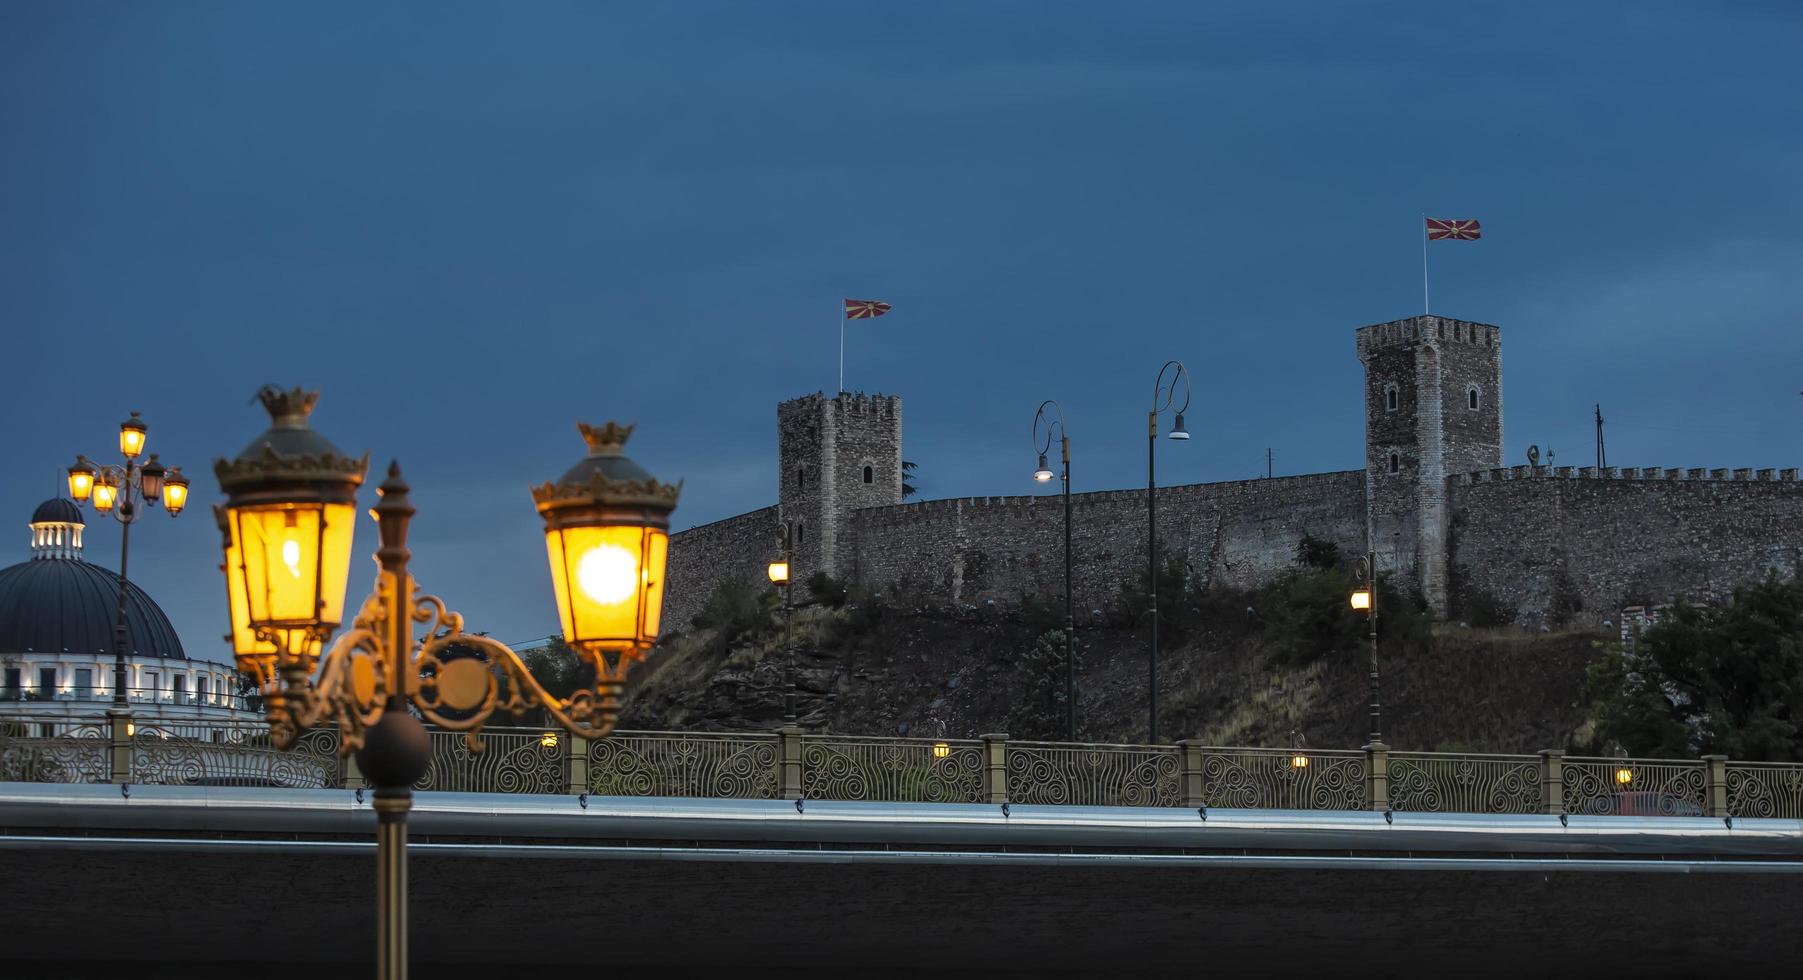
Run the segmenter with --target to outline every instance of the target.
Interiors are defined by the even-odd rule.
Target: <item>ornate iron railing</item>
[[[1332,810],[1353,810],[1370,808],[1366,754],[1355,751],[1338,751],[1201,747],[1202,805],[1235,808],[1266,808]]]
[[[801,738],[802,796],[811,799],[844,800],[877,800],[893,802],[979,802],[985,798],[983,743],[964,740],[933,740],[827,736],[808,736]]]
[[[1725,789],[1728,814],[1733,816],[1803,819],[1803,768],[1795,765],[1758,763],[1730,763],[1725,766]]]
[[[338,735],[335,729],[313,729],[304,733],[290,751],[277,750],[264,724],[256,722],[163,723],[136,725],[130,743],[132,781],[149,784],[330,788],[344,785],[344,768],[338,753]]]
[[[434,730],[430,732],[432,760],[427,772],[414,785],[414,789],[471,792],[532,793],[562,793],[565,788],[564,757],[560,750],[563,736],[535,731],[488,729],[479,735],[482,751],[473,753],[464,733]]]
[[[1556,751],[1529,756],[1392,752],[1379,745],[1347,750],[1081,744],[1012,741],[1001,735],[941,740],[807,734],[791,728],[777,733],[722,734],[621,731],[603,740],[582,740],[559,731],[490,729],[480,736],[483,752],[472,752],[462,733],[432,730],[432,765],[415,788],[444,791],[673,797],[1063,805],[1144,806],[1596,815],[1803,818],[1803,764],[1733,763],[1717,755],[1698,760],[1566,758]],[[338,755],[338,734],[330,728],[307,731],[293,750],[277,751],[261,723],[232,720],[145,721],[0,715],[0,780],[231,786],[342,787],[363,785],[354,765]]]
[[[1542,810],[1542,761],[1535,757],[1471,754],[1411,753],[1394,752],[1388,755],[1388,791],[1390,808],[1399,811],[1477,813],[1534,813]]]
[[[1116,806],[1177,806],[1182,802],[1179,780],[1181,765],[1180,753],[1177,747],[1009,742],[1006,754],[1007,788],[1009,799],[1023,803]]]
[[[1706,813],[1707,766],[1705,762],[1574,758],[1563,760],[1563,801],[1565,812],[1572,814],[1667,816],[1700,816]]]
[[[586,789],[596,795],[772,799],[779,797],[779,738],[775,735],[721,735],[620,731],[606,739],[590,741],[587,747],[589,766]]]
[[[69,719],[7,717],[0,720],[0,780],[11,781],[65,783],[106,783],[110,777],[110,737],[106,723],[73,722]]]

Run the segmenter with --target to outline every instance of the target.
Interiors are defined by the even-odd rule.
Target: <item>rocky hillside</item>
[[[1063,738],[1062,706],[1045,700],[1063,686],[1059,664],[1033,652],[1048,623],[1027,613],[872,610],[853,603],[838,609],[817,605],[795,611],[793,623],[800,725],[811,730],[853,734],[963,737],[1005,731],[1017,738]],[[1587,667],[1607,637],[1581,632],[1540,633],[1417,623],[1411,636],[1386,641],[1381,660],[1385,742],[1399,749],[1520,752],[1582,744],[1587,710],[1582,698]],[[1365,644],[1340,637],[1325,654],[1298,653],[1295,634],[1236,621],[1232,612],[1188,630],[1160,657],[1160,729],[1164,739],[1200,738],[1214,744],[1288,746],[1292,729],[1311,747],[1356,747],[1368,739],[1368,676]],[[636,676],[620,725],[635,729],[767,730],[783,724],[785,662],[781,629],[764,619],[753,629],[701,628],[669,639]],[[1141,742],[1146,739],[1147,666],[1145,629],[1121,625],[1080,628],[1079,737],[1086,741]]]

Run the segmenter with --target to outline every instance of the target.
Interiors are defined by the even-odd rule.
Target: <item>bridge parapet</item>
[[[1803,765],[1731,761],[1719,755],[1690,761],[1566,757],[1555,749],[1532,755],[1402,752],[1378,744],[1350,750],[1207,746],[1193,740],[1158,746],[1017,741],[999,734],[976,739],[916,739],[781,732],[709,733],[620,731],[605,740],[583,740],[559,731],[488,729],[475,750],[461,732],[432,731],[433,761],[418,790],[629,797],[1155,807],[1450,813],[1803,818]],[[308,732],[294,751],[276,751],[261,726],[231,721],[180,728],[127,725],[128,751],[114,751],[108,720],[59,717],[11,718],[0,726],[0,781],[337,788],[361,786],[355,768],[338,755],[338,734],[329,728]]]

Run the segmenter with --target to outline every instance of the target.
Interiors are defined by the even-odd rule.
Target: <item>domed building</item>
[[[119,599],[118,572],[89,562],[84,558],[82,510],[68,499],[54,498],[38,506],[30,518],[30,559],[0,570],[0,718],[28,716],[35,721],[78,716],[89,719],[99,716],[114,698],[115,638]],[[150,721],[190,721],[256,716],[247,709],[234,664],[189,659],[167,616],[140,586],[129,582],[126,591],[126,695],[135,719]]]

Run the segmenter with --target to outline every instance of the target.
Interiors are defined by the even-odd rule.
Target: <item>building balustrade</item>
[[[621,731],[604,740],[583,740],[562,732],[515,728],[483,732],[478,753],[461,733],[432,730],[433,764],[415,788],[428,791],[945,803],[1392,811],[1403,812],[1803,818],[1803,765],[1730,761],[1720,755],[1691,760],[1570,757],[1554,749],[1531,755],[1401,752],[1376,743],[1356,750],[1219,747],[1188,741],[1166,746],[1028,742],[997,734],[974,739],[917,739],[812,734],[796,729],[740,734]],[[276,750],[262,722],[234,720],[130,723],[130,719],[0,716],[0,780],[18,781],[357,788],[365,785],[352,759],[339,758],[337,733],[330,728],[308,731],[292,751]]]

